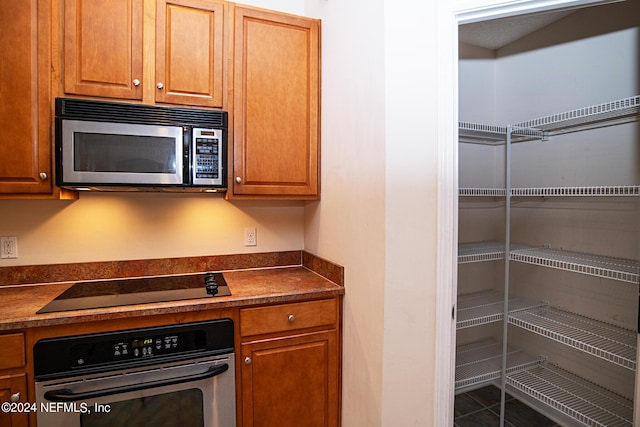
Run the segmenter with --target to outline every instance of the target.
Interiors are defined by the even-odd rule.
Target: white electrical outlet
[[[245,246],[256,246],[257,242],[256,227],[246,227],[245,229],[244,242]]]
[[[6,237],[0,237],[0,258],[18,258],[17,245],[17,237],[13,236]]]

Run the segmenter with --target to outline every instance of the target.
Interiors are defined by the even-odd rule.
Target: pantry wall
[[[562,425],[632,425],[636,375],[640,244],[640,64],[640,2],[628,1],[567,11],[560,19],[503,47],[488,48],[460,42],[459,54],[459,251],[457,321],[456,394],[494,382]],[[569,382],[614,403],[603,405],[589,405],[594,398],[577,393],[572,400],[565,397]],[[595,106],[614,111],[623,117],[606,118],[581,108]],[[578,126],[555,114],[567,112],[583,117],[588,124]],[[548,120],[564,122],[558,125],[540,125]],[[507,370],[501,369],[505,357]],[[523,132],[519,127],[534,128]],[[533,248],[543,248],[542,255]]]

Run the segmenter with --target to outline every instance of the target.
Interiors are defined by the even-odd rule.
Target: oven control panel
[[[164,354],[188,350],[198,350],[204,347],[196,343],[203,340],[198,337],[184,336],[181,334],[175,334],[175,335],[151,337],[138,339],[128,342],[118,342],[113,344],[113,353],[114,359],[125,358],[133,356],[134,358],[152,356],[158,354]],[[197,344],[187,349],[181,344],[184,342],[191,342]]]
[[[155,354],[167,353],[173,351],[178,351],[178,344],[180,335],[171,335],[173,336],[154,337],[139,339],[129,342],[120,342],[113,344],[113,354],[114,358],[133,356],[134,357],[142,357],[151,356]],[[184,340],[180,340],[182,343]]]
[[[87,369],[92,371],[113,369],[118,366],[134,365],[138,363],[151,363],[174,359],[184,356],[230,353],[234,351],[234,328],[232,319],[219,319],[210,321],[96,334],[46,339],[40,340],[34,347],[34,368],[36,377],[61,376]]]

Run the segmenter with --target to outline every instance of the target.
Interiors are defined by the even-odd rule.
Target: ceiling
[[[503,47],[560,19],[570,14],[575,12],[575,10],[564,10],[562,11],[523,15],[506,18],[476,22],[459,26],[459,41],[493,50]]]

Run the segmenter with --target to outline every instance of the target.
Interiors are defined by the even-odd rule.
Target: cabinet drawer
[[[240,332],[242,336],[246,336],[295,330],[305,328],[324,326],[332,326],[336,324],[337,318],[337,305],[334,299],[328,300],[313,301],[272,306],[242,309],[240,311]]]
[[[24,336],[21,332],[14,334],[0,335],[0,370],[3,369],[21,367],[25,365],[25,359]]]

